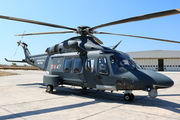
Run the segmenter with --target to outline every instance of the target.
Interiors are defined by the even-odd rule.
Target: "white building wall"
[[[140,59],[136,58],[134,59],[142,68],[147,70],[158,71],[158,59]]]
[[[162,50],[154,50],[152,51],[144,51],[130,52],[126,54],[128,54],[141,66],[145,69],[149,70],[158,71],[158,59],[163,59],[164,61],[164,71],[180,71],[180,51],[176,51]]]
[[[136,58],[134,59],[142,68],[147,70],[158,71],[158,59],[140,59]],[[180,59],[164,59],[164,71],[180,71]]]
[[[180,71],[180,59],[164,59],[164,71]],[[166,68],[166,69],[165,70],[165,68]]]
[[[178,59],[178,71],[180,71],[180,59]]]
[[[158,59],[152,59],[153,61],[153,71],[158,71]]]
[[[170,66],[169,68],[170,62],[170,60],[166,59],[164,59],[164,71],[170,71]]]

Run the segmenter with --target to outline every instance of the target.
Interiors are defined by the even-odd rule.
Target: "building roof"
[[[166,50],[153,50],[151,51],[143,51],[131,52],[127,52],[127,54],[128,54],[133,58],[180,58],[180,51],[176,51]]]

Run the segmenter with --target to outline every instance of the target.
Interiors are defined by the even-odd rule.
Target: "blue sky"
[[[0,0],[0,15],[4,15],[8,16],[21,18],[45,22],[66,26],[75,28],[79,26],[84,25],[92,27],[109,22],[136,16],[141,15],[157,12],[174,9],[180,8],[180,0],[50,0],[31,0],[27,1],[23,0]],[[158,38],[174,40],[180,41],[180,14],[174,15],[165,17],[141,21],[122,24],[97,29],[97,31],[101,31],[134,35],[144,36]],[[26,33],[39,32],[62,31],[67,29],[61,29],[38,25],[8,20],[0,19],[0,64],[12,64],[7,62],[3,59],[6,58],[16,60],[24,59],[23,49],[19,47],[15,57],[14,54],[17,47],[17,43],[14,41],[22,39],[13,35],[24,33],[26,29]],[[127,37],[107,35],[95,35],[104,42],[104,46],[112,46],[116,44],[122,39],[122,42],[117,49],[124,52],[136,51],[157,50],[180,50],[180,44],[170,43]],[[67,33],[67,34],[44,35],[34,36],[24,36],[23,41],[27,43],[31,54],[39,54],[44,53],[47,47],[50,47],[67,39],[76,36],[76,34]]]

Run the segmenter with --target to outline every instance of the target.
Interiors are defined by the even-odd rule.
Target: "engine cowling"
[[[46,52],[50,55],[56,54],[58,53],[62,54],[60,53],[76,52],[84,53],[87,51],[83,48],[79,46],[81,45],[79,45],[81,41],[80,42],[72,40],[68,40],[66,41],[62,42],[64,43],[57,44],[51,47],[47,48],[45,52]]]

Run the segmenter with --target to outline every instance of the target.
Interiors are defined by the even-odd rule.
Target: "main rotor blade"
[[[55,34],[68,33],[76,33],[76,31],[59,31],[55,32],[48,32],[34,33],[22,34],[14,35],[17,36],[21,36],[32,35],[36,35],[49,34]]]
[[[92,34],[88,34],[89,36],[94,38],[94,39],[98,44],[102,44],[103,46],[103,42],[93,35]]]
[[[161,39],[148,37],[137,36],[133,35],[119,34],[114,33],[100,32],[94,31],[95,34],[106,34],[115,35],[126,36],[131,37],[142,38],[147,39],[160,41],[171,42],[176,43],[180,43],[179,41],[175,41],[171,40]]]
[[[24,22],[31,23],[35,24],[48,26],[52,27],[61,28],[73,30],[77,31],[76,30],[76,28],[72,28],[59,25],[48,23],[36,21],[24,19],[12,17],[0,15],[0,18],[5,19],[11,20]]]
[[[98,26],[93,27],[89,30],[94,30],[98,28],[109,26],[119,24],[131,22],[133,22],[137,21],[150,19],[155,18],[167,16],[172,15],[179,14],[180,12],[180,8],[178,9],[176,9],[165,11],[154,13],[143,15],[138,16],[129,18],[116,21],[104,24],[102,24]]]

